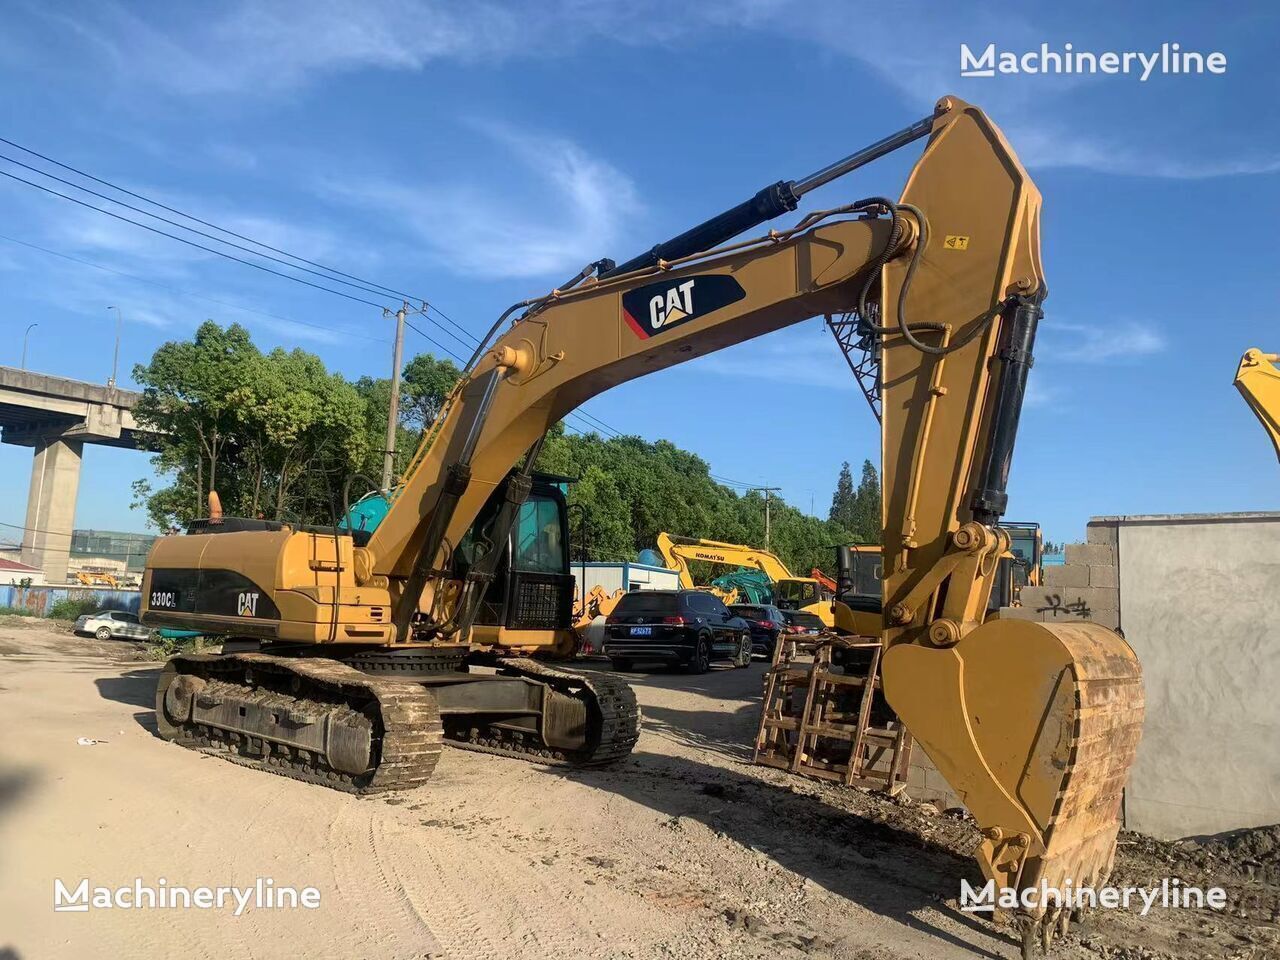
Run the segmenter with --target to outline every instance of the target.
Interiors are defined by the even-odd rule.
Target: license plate
[[[643,636],[652,636],[652,628],[648,626],[644,626],[642,627],[632,627],[630,630],[630,635],[634,637]]]

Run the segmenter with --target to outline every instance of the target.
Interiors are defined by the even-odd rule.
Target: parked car
[[[733,613],[747,621],[751,635],[753,653],[769,658],[773,656],[779,636],[787,631],[787,623],[784,611],[773,605],[753,604],[733,604],[730,608]]]
[[[151,630],[141,624],[137,615],[126,611],[101,611],[97,613],[83,615],[75,621],[73,631],[78,634],[91,634],[100,640],[119,639],[148,640]]]
[[[786,622],[786,634],[800,636],[812,636],[821,633],[825,628],[821,619],[815,614],[797,610],[783,610],[782,614]]]
[[[713,661],[731,661],[736,668],[746,668],[751,662],[751,635],[747,622],[734,615],[719,598],[707,592],[694,590],[638,591],[625,595],[607,618],[603,651],[617,670],[629,670],[635,662],[657,662],[681,666],[693,673],[705,673]]]

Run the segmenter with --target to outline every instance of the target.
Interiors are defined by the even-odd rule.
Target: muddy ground
[[[0,632],[0,957],[248,957],[651,958],[1006,958],[1020,955],[1011,933],[956,908],[960,880],[978,881],[969,853],[977,834],[966,819],[796,778],[749,764],[763,666],[704,675],[631,673],[646,719],[634,756],[612,770],[572,771],[449,749],[430,784],[410,793],[365,800],[259,773],[157,740],[150,705],[158,665],[144,660],[140,645],[76,638],[41,621],[4,617]],[[1226,911],[1097,911],[1053,953],[1064,958],[1280,958],[1280,830],[1200,843],[1165,844],[1125,834],[1114,880],[1152,885],[1167,876],[1229,891]],[[53,881],[86,878],[95,886],[165,882],[190,885],[252,884],[257,877],[321,891],[316,910],[183,911],[102,909],[83,914],[52,911]]]

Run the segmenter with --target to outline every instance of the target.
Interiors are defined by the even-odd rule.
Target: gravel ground
[[[0,617],[0,724],[8,734],[0,759],[0,958],[128,956],[450,958],[840,958],[844,960],[1019,956],[1011,934],[956,907],[960,877],[978,880],[968,853],[977,838],[971,821],[918,806],[804,780],[749,764],[763,668],[715,670],[706,676],[630,673],[646,717],[634,756],[610,770],[572,771],[449,749],[427,787],[378,799],[353,798],[195,754],[156,739],[150,705],[158,665],[141,661],[141,645],[76,638],[41,621]],[[1148,883],[1167,876],[1228,889],[1227,911],[1098,911],[1053,952],[1064,958],[1214,957],[1226,960],[1280,957],[1280,871],[1275,828],[1199,843],[1164,844],[1136,835],[1124,835],[1115,880]],[[317,910],[94,911],[80,914],[52,912],[53,878],[114,887],[141,879],[188,885],[252,884],[257,877],[322,891]]]

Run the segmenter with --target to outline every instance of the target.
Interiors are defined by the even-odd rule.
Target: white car
[[[78,634],[93,634],[98,640],[121,639],[144,640],[149,639],[150,629],[141,624],[137,615],[126,611],[103,611],[93,614],[83,615],[75,621],[73,631]]]

